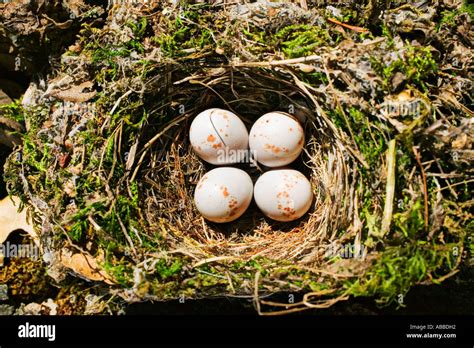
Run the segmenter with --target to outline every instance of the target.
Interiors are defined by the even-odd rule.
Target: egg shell
[[[195,117],[190,127],[189,135],[191,144],[197,155],[206,162],[216,165],[223,165],[235,163],[237,156],[231,156],[225,155],[234,151],[248,150],[248,132],[243,122],[238,116],[231,112],[223,109],[214,108],[203,111]]]
[[[310,209],[313,199],[313,194],[311,185],[307,178],[300,172],[292,169],[280,169],[269,171],[260,176],[255,185],[254,190],[254,198],[257,205],[264,214],[274,220],[285,222],[295,220],[303,216]]]
[[[289,164],[298,158],[303,148],[305,140],[304,130],[296,118],[288,114],[281,112],[271,112],[260,117],[253,125],[250,132],[249,143],[250,149],[259,163],[269,167],[281,167]]]
[[[251,203],[253,191],[253,184],[249,175],[242,170],[230,167],[223,167],[214,169],[205,174],[199,181],[195,190],[194,198],[196,207],[203,217],[211,221],[219,223],[223,223],[232,221],[240,217],[246,210]]]

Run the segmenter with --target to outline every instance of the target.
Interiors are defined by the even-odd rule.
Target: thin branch
[[[387,174],[386,195],[385,204],[382,223],[382,229],[381,231],[382,237],[389,232],[393,213],[393,205],[395,193],[395,184],[396,162],[396,140],[394,139],[389,142],[389,147],[387,153]]]

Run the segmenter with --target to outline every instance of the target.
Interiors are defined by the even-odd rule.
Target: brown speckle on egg
[[[232,209],[236,207],[238,205],[238,201],[234,198],[230,200],[228,204],[228,207]]]
[[[282,210],[282,214],[285,216],[290,217],[296,213],[297,212],[293,209],[289,207],[284,207]]]
[[[277,195],[277,198],[279,198],[283,197],[288,198],[289,196],[288,192],[286,191],[281,191],[283,192],[279,192]]]
[[[265,148],[266,150],[270,150],[274,153],[277,154],[281,152],[282,151],[280,147],[270,144],[265,144]]]
[[[229,194],[227,187],[223,186],[225,187],[221,187],[223,194],[224,197],[227,197]]]

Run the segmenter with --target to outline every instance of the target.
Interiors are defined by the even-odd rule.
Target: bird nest
[[[284,81],[287,69],[283,65],[279,72],[249,68],[226,67],[220,70],[218,76],[203,76],[202,80],[193,80],[194,86],[179,84],[177,88],[187,90],[186,98],[177,101],[181,105],[194,105],[190,111],[174,115],[171,122],[152,131],[155,135],[136,155],[141,158],[133,169],[133,175],[146,183],[143,188],[145,200],[143,208],[154,232],[164,224],[169,232],[168,241],[173,249],[185,250],[199,261],[212,257],[251,259],[259,256],[279,260],[308,263],[320,262],[328,244],[335,240],[337,230],[347,230],[354,215],[353,207],[349,202],[354,200],[354,187],[350,187],[355,174],[351,164],[350,156],[334,127],[327,124],[323,118],[307,112],[307,108],[299,104],[311,98],[292,81]],[[226,108],[242,116],[249,128],[258,117],[272,110],[286,110],[285,105],[306,118],[305,126],[307,139],[306,150],[301,161],[292,165],[306,173],[311,180],[316,198],[311,211],[297,222],[279,223],[265,218],[253,204],[244,215],[234,222],[225,224],[213,224],[205,221],[196,209],[193,200],[193,194],[198,180],[212,167],[204,163],[194,154],[189,143],[188,134],[191,119],[200,111],[214,107]],[[263,170],[250,164],[238,165],[252,175],[254,182]]]
[[[273,306],[279,314],[303,309],[327,307],[350,296],[375,296],[384,304],[400,298],[414,283],[444,279],[455,272],[461,259],[465,237],[466,205],[445,205],[447,191],[436,174],[427,178],[418,144],[426,143],[425,123],[438,101],[437,109],[462,107],[463,91],[457,100],[428,99],[425,93],[436,71],[430,48],[408,44],[395,36],[376,37],[360,27],[345,25],[336,19],[327,20],[327,11],[303,8],[287,3],[260,2],[228,6],[146,4],[136,7],[112,7],[105,28],[84,27],[77,43],[56,63],[55,72],[45,84],[32,85],[23,100],[29,130],[22,148],[10,157],[7,172],[9,190],[32,208],[40,235],[40,241],[52,276],[62,282],[67,271],[103,283],[110,293],[129,301],[232,296],[253,298],[260,313],[267,313],[261,305]],[[199,112],[214,107],[230,110],[240,116],[248,128],[265,112],[280,111],[292,114],[302,121],[306,134],[305,150],[293,167],[303,172],[311,181],[315,199],[309,212],[296,222],[282,223],[266,218],[253,203],[243,216],[232,223],[216,224],[206,221],[194,207],[193,194],[198,180],[211,168],[192,152],[188,134],[191,121]],[[418,102],[419,110],[408,115],[392,116],[384,104]],[[301,301],[280,303],[263,297],[281,292],[300,293]],[[237,164],[255,179],[263,172],[261,168]],[[85,256],[80,268],[64,260],[78,254]],[[393,63],[393,76],[384,76]],[[465,84],[467,79],[452,77]]]

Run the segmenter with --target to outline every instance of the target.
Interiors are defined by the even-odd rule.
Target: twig
[[[459,269],[455,269],[447,274],[436,279],[433,280],[441,283],[442,282],[458,273],[460,271]]]
[[[382,37],[370,41],[359,43],[356,44],[359,46],[368,46],[377,44],[385,41],[386,39],[386,37]]]
[[[259,312],[259,315],[264,316],[276,316],[285,315],[293,313],[295,313],[310,309],[310,307],[295,307],[297,308],[293,308],[284,310],[268,312]],[[274,303],[270,302],[262,301],[263,304],[272,305],[274,305]]]
[[[260,304],[277,307],[283,307],[287,309],[282,310],[267,312],[263,312],[259,311],[259,315],[266,316],[276,316],[289,314],[299,312],[310,309],[319,308],[328,308],[338,302],[343,300],[347,300],[349,296],[344,294],[335,298],[326,300],[322,300],[318,303],[312,303],[309,301],[310,297],[322,296],[334,293],[337,289],[331,289],[327,290],[323,290],[318,292],[311,292],[305,294],[302,301],[293,304],[287,303],[282,303],[270,301],[266,301],[262,300]]]
[[[346,300],[350,297],[349,296],[344,294],[339,296],[335,298],[329,299],[325,301],[321,301],[320,303],[314,304],[310,302],[310,298],[312,297],[316,297],[333,294],[336,290],[337,289],[326,289],[328,290],[323,290],[315,292],[311,292],[304,294],[303,301],[304,305],[309,308],[328,308],[334,304],[342,300]]]
[[[425,227],[425,231],[427,231],[428,230],[429,218],[428,195],[427,184],[426,174],[424,170],[424,168],[421,162],[420,154],[417,147],[413,146],[413,150],[417,162],[420,167],[423,183],[424,205],[424,213]]]
[[[214,257],[207,259],[202,260],[193,265],[192,268],[195,268],[204,264],[205,264],[217,261],[229,260],[233,260],[237,259],[235,257],[227,256],[220,256],[218,257]]]
[[[451,184],[449,180],[449,177],[446,177],[445,180],[446,183],[448,188],[449,188],[451,193],[454,197],[458,198],[458,196],[456,192],[451,186]],[[441,174],[444,174],[444,171],[439,161],[436,157],[434,157],[435,163],[436,161],[437,166],[440,170]],[[462,175],[459,175],[459,177],[462,177]]]
[[[263,62],[239,62],[231,63],[232,67],[264,67],[284,65],[288,65],[316,61],[322,61],[322,57],[319,55],[309,55],[309,56],[290,59],[282,60],[278,60]]]
[[[216,277],[214,278],[225,279],[227,280],[227,277],[225,276],[223,276],[209,272],[199,269],[196,269],[197,272],[211,276]]]
[[[389,231],[393,213],[393,204],[395,192],[395,182],[396,160],[396,140],[392,139],[389,143],[389,147],[387,153],[387,174],[386,195],[384,211],[382,223],[382,227],[381,231],[382,237]]]
[[[122,231],[130,247],[136,259],[138,255],[133,242],[131,238],[128,233],[126,228],[119,216],[120,215],[116,214],[117,220],[118,221]]]
[[[455,183],[448,187],[447,186],[442,188],[440,188],[434,191],[435,192],[440,192],[445,190],[445,189],[454,187],[459,185],[466,184],[473,182],[474,182],[474,179],[469,179],[471,180],[463,180],[465,181]]]
[[[356,32],[363,33],[369,32],[369,30],[365,28],[354,26],[341,22],[333,18],[328,18],[327,20],[330,22]]]
[[[255,273],[254,290],[254,302],[256,306],[257,311],[259,315],[262,315],[259,297],[259,290],[258,292],[260,274],[260,270],[257,270],[256,275]]]
[[[117,108],[120,104],[121,100],[125,98],[130,94],[133,92],[130,90],[128,90],[128,91],[118,98],[110,112],[110,115],[114,115],[113,114]]]

